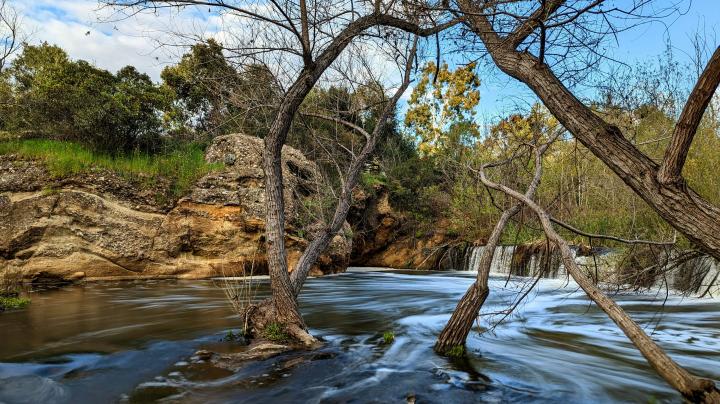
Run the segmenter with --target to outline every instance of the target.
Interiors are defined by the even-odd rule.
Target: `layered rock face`
[[[207,150],[206,159],[212,163],[223,163],[224,167],[200,179],[186,196],[177,201],[158,203],[157,190],[139,191],[132,182],[109,172],[90,172],[74,178],[50,178],[41,162],[24,160],[11,156],[2,156],[0,164],[0,269],[20,270],[26,278],[41,276],[64,278],[112,279],[133,278],[203,278],[226,275],[235,276],[267,273],[264,245],[264,174],[262,168],[262,139],[237,134],[218,137]],[[283,167],[288,234],[286,239],[291,269],[309,241],[295,234],[305,234],[294,220],[304,199],[313,197],[320,178],[317,167],[298,151],[286,146],[283,150]],[[337,236],[313,269],[313,276],[341,271],[348,265],[352,241],[342,234]]]
[[[378,186],[373,195],[358,189],[354,193],[354,204],[348,219],[355,227],[351,264],[357,266],[384,267],[404,269],[437,270],[452,269],[446,262],[446,252],[450,243],[456,238],[447,234],[448,222],[440,221],[429,234],[417,234],[403,213],[399,212],[392,207],[387,189]]]

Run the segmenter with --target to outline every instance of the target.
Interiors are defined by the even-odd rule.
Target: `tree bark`
[[[457,305],[450,318],[435,343],[434,350],[441,355],[446,355],[452,352],[453,348],[460,346],[465,346],[466,340],[482,306],[489,295],[489,290],[486,278],[485,282],[481,281],[478,275],[478,279],[470,286]],[[484,261],[486,253],[489,249],[489,242],[481,258]]]
[[[672,137],[667,149],[662,163],[658,173],[658,180],[664,184],[682,181],[681,173],[693,139],[703,115],[715,92],[720,82],[720,47],[718,47],[711,57],[693,89],[674,129]]]
[[[503,185],[494,183],[487,179],[482,169],[480,173],[482,182],[487,186],[502,192],[525,204],[537,215],[549,240],[559,248],[566,270],[591,299],[612,319],[638,349],[659,375],[691,402],[714,403],[720,403],[720,392],[713,381],[695,376],[679,365],[662,350],[624,310],[598,288],[580,269],[576,263],[568,244],[553,228],[549,214],[531,199]]]
[[[645,201],[665,220],[699,247],[715,258],[720,259],[720,208],[713,206],[691,189],[682,181],[664,183],[658,180],[659,165],[641,152],[614,126],[607,123],[579,100],[563,85],[546,64],[541,63],[530,53],[517,51],[509,41],[497,34],[477,3],[467,0],[458,0],[459,7],[464,16],[464,23],[482,40],[495,63],[503,72],[528,85],[550,111],[578,140],[611,169],[640,197]]]

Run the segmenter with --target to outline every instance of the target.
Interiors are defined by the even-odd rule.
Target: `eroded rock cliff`
[[[0,157],[0,270],[9,268],[21,271],[25,277],[50,276],[61,278],[115,279],[152,277],[203,278],[222,275],[261,274],[267,271],[263,240],[264,224],[264,176],[261,163],[262,139],[237,134],[218,137],[207,150],[206,161],[224,164],[222,168],[198,180],[187,195],[177,200],[168,200],[161,178],[153,188],[140,189],[134,181],[108,171],[91,171],[72,177],[52,178],[41,161],[25,160],[12,155]],[[298,151],[286,146],[283,150],[286,214],[289,219],[287,242],[290,268],[297,261],[309,240],[298,235],[309,233],[299,230],[298,209],[304,199],[312,196],[320,179],[317,167]],[[337,236],[313,270],[314,275],[343,271],[349,263],[351,240],[343,234]]]
[[[389,195],[389,191],[382,186],[378,186],[372,192],[356,189],[354,195],[354,204],[348,219],[354,225],[354,234],[351,264],[357,266],[382,267],[405,269],[438,270],[457,269],[447,263],[447,251],[457,238],[447,233],[449,225],[446,220],[441,220],[431,230],[423,231],[412,221],[407,219],[406,215],[393,207]]]

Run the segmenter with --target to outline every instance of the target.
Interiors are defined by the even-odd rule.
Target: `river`
[[[626,338],[573,284],[561,279],[543,279],[511,316],[491,331],[474,330],[468,342],[468,359],[452,361],[432,353],[433,340],[475,275],[465,272],[357,271],[309,280],[301,297],[301,310],[313,334],[326,340],[325,355],[287,371],[277,371],[282,356],[251,364],[237,373],[193,370],[184,363],[197,349],[238,350],[243,348],[219,342],[227,331],[241,326],[213,281],[156,281],[91,283],[29,294],[33,303],[25,310],[0,314],[0,403],[76,403],[143,402],[165,396],[166,401],[209,403],[234,402],[263,403],[302,402],[404,402],[409,394],[420,402],[679,402],[681,397],[654,373]],[[696,374],[718,380],[720,374],[720,302],[715,299],[701,299],[641,293],[616,295],[616,299],[678,362]],[[491,279],[492,292],[482,312],[501,312],[528,284],[528,278],[507,279],[496,276]],[[391,345],[381,345],[383,331],[393,331],[397,338]],[[482,330],[492,325],[500,316],[483,316]],[[259,298],[267,293],[267,283],[260,285]]]

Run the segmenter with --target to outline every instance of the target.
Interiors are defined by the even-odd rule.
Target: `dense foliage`
[[[200,174],[212,168],[202,163],[202,147],[217,135],[240,132],[262,137],[267,132],[283,90],[267,67],[260,65],[235,66],[224,54],[222,46],[213,40],[193,46],[176,65],[165,67],[159,84],[129,65],[114,74],[81,60],[73,61],[61,48],[47,44],[27,45],[0,75],[0,129],[40,139],[0,142],[0,153],[16,153],[47,160],[50,170],[57,175],[73,174],[95,166],[123,173],[171,178],[179,194]],[[381,139],[373,161],[362,176],[362,186],[369,192],[386,189],[395,208],[405,212],[417,226],[432,229],[441,218],[451,227],[447,231],[469,241],[485,239],[502,209],[512,202],[483,188],[472,168],[486,162],[506,159],[533,141],[544,141],[563,127],[540,105],[508,115],[482,130],[474,111],[480,102],[480,81],[474,63],[451,69],[446,62],[437,66],[431,62],[421,68],[404,117],[397,117]],[[636,238],[670,239],[673,230],[611,171],[571,136],[563,133],[548,152],[544,160],[545,172],[537,199],[557,218],[589,232]],[[388,94],[375,81],[350,87],[318,86],[309,94],[293,124],[287,143],[317,162],[327,183],[318,185],[317,200],[308,199],[304,214],[310,223],[333,212],[333,187],[339,183],[340,175],[363,144],[360,132],[321,116],[335,116],[366,131],[372,130]],[[620,127],[650,157],[660,159],[677,116],[682,97],[680,78],[684,68],[667,56],[653,67],[645,65],[625,73],[620,83],[604,85],[595,105],[596,112]],[[714,171],[720,161],[720,121],[712,106],[698,131],[684,173],[690,185],[711,202],[720,204],[720,181]],[[524,190],[533,168],[532,160],[526,156],[491,171],[494,178],[515,188]],[[542,237],[533,216],[524,211],[507,229],[504,242],[517,242]]]
[[[140,73],[132,66],[125,67],[115,74],[97,68],[85,61],[72,61],[61,48],[46,43],[37,46],[27,45],[2,76],[0,113],[2,129],[13,131],[30,131],[57,139],[78,141],[100,151],[114,153],[138,150],[148,152],[156,151],[161,147],[164,113],[172,96],[164,87],[154,84],[146,74]]]

